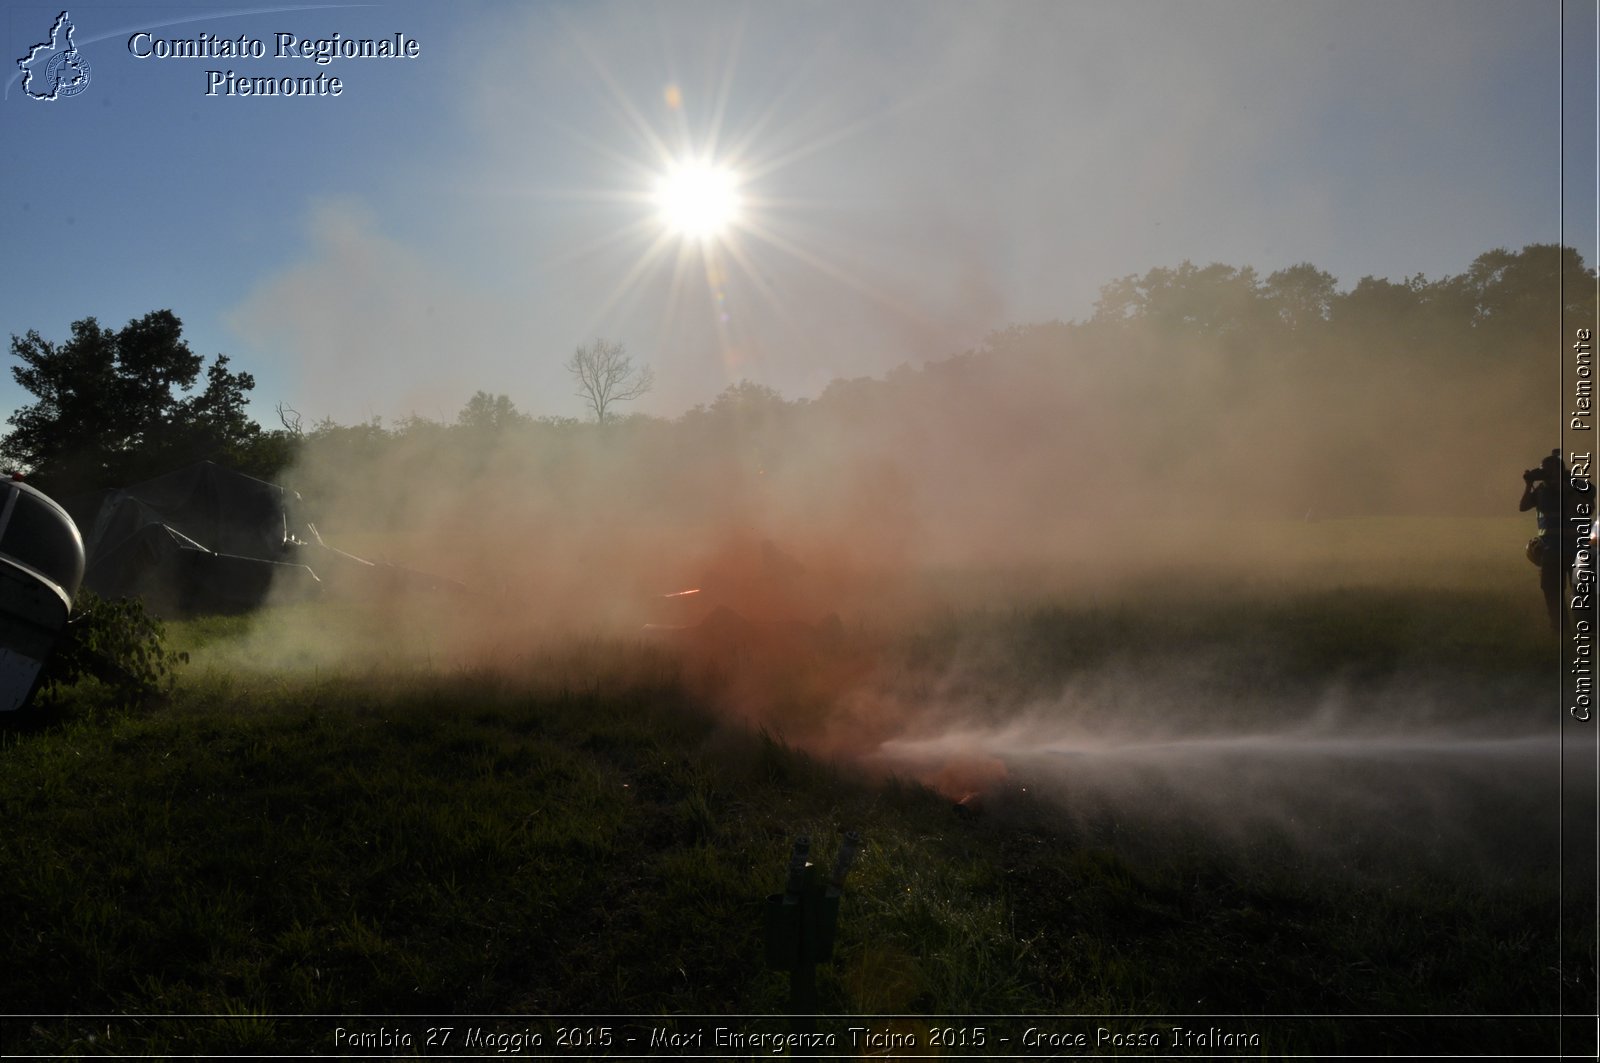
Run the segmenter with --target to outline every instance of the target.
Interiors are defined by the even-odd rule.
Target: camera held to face
[[[1531,484],[1541,481],[1555,481],[1559,479],[1562,471],[1562,466],[1559,449],[1555,449],[1541,462],[1540,466],[1523,471],[1524,482]]]

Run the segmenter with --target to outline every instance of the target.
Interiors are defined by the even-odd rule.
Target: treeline
[[[31,333],[12,340],[16,377],[40,401],[15,413],[0,453],[47,485],[103,487],[206,456],[262,477],[292,480],[313,501],[335,497],[348,476],[418,476],[449,484],[491,474],[506,491],[537,491],[591,506],[605,499],[632,516],[675,519],[753,509],[767,514],[874,509],[927,525],[958,520],[977,535],[1092,516],[1156,521],[1194,511],[1212,515],[1330,516],[1351,513],[1504,513],[1519,470],[1556,445],[1563,355],[1572,329],[1595,321],[1595,274],[1571,247],[1534,245],[1482,254],[1460,275],[1392,281],[1368,277],[1341,292],[1332,276],[1306,263],[1262,277],[1250,268],[1186,263],[1112,281],[1087,320],[1017,326],[992,335],[981,348],[869,379],[837,380],[813,399],[789,399],[747,380],[673,419],[613,414],[604,423],[528,414],[508,395],[477,392],[450,423],[415,416],[348,426],[281,409],[281,425],[266,429],[243,415],[252,380],[217,358],[197,388],[201,363],[177,337],[178,319],[162,310],[113,333],[87,320],[59,347]]]
[[[981,348],[875,377],[835,381],[813,399],[790,399],[745,380],[671,421],[631,414],[606,425],[522,414],[508,396],[478,393],[450,425],[409,417],[391,425],[319,426],[305,436],[308,469],[358,468],[388,453],[416,470],[449,466],[448,477],[490,466],[533,489],[579,496],[602,481],[613,496],[713,513],[742,508],[812,513],[820,499],[998,537],[1081,517],[1163,521],[1188,515],[1322,517],[1356,514],[1505,514],[1520,488],[1517,473],[1558,442],[1562,369],[1572,329],[1595,320],[1595,275],[1572,248],[1536,245],[1481,255],[1460,275],[1392,281],[1368,277],[1342,292],[1331,275],[1306,264],[1263,276],[1248,268],[1185,263],[1110,282],[1088,320],[1018,326],[991,335]],[[449,438],[475,441],[459,451],[441,444]]]

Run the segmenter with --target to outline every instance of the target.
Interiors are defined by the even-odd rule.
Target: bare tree
[[[276,406],[277,415],[286,432],[294,439],[299,439],[303,437],[302,416],[297,410],[280,401]]]
[[[649,366],[635,367],[622,344],[597,338],[593,343],[579,346],[565,366],[578,383],[577,396],[585,400],[601,425],[605,424],[611,404],[638,398],[652,389],[654,380],[653,370]]]

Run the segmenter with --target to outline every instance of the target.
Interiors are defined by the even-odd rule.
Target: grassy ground
[[[847,829],[866,839],[842,902],[834,961],[818,969],[818,1006],[829,1014],[1194,1016],[1190,1019],[1054,1020],[1056,1029],[1126,1035],[1229,1023],[1267,1038],[1247,1054],[1544,1051],[1551,1025],[1468,1017],[1548,1015],[1594,995],[1593,905],[1562,885],[1553,832],[1554,794],[1458,785],[1447,792],[1459,832],[1357,820],[1331,802],[1324,846],[1273,825],[1228,836],[1198,811],[1132,804],[1083,780],[1024,791],[1014,776],[971,815],[924,786],[804,754],[804,726],[781,735],[721,718],[659,645],[593,641],[560,657],[560,682],[446,669],[279,673],[191,666],[167,701],[133,711],[113,710],[86,684],[45,728],[5,735],[0,754],[0,898],[6,1011],[32,1015],[147,1015],[140,1020],[45,1017],[6,1021],[6,1052],[107,1054],[331,1051],[337,1022],[268,1016],[637,1014],[766,1016],[787,1010],[788,978],[763,964],[764,898],[781,890],[791,837],[807,832],[826,863]],[[1170,585],[1120,597],[948,612],[890,639],[873,681],[898,686],[963,660],[956,686],[1021,702],[1083,681],[1166,674],[1233,726],[1257,726],[1288,703],[1310,714],[1334,676],[1356,715],[1391,711],[1401,690],[1437,693],[1432,719],[1501,732],[1540,726],[1555,660],[1531,573],[1519,593],[1361,585],[1181,592]],[[175,624],[171,638],[195,652],[233,640],[252,622],[244,618]],[[1117,726],[1139,727],[1156,709],[1126,704]]]

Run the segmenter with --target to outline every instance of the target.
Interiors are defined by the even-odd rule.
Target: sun
[[[727,234],[738,223],[740,210],[739,182],[734,172],[725,167],[702,161],[688,161],[675,164],[656,181],[655,200],[661,220],[668,230],[689,239],[709,243]]]
[[[794,298],[775,281],[784,262],[813,274],[924,329],[941,325],[848,260],[869,258],[880,246],[853,247],[854,234],[839,227],[841,211],[865,211],[877,206],[803,191],[796,182],[818,156],[840,142],[862,137],[897,113],[904,104],[863,112],[847,92],[837,95],[838,121],[826,94],[792,114],[784,108],[799,82],[767,98],[750,97],[739,103],[733,53],[703,98],[693,99],[676,80],[659,87],[659,113],[634,93],[578,35],[570,41],[588,63],[622,124],[616,129],[560,129],[595,162],[578,185],[537,193],[616,209],[617,226],[591,234],[545,261],[545,267],[605,263],[608,289],[589,314],[592,331],[610,328],[606,321],[638,313],[659,314],[656,332],[699,345],[713,329],[731,382],[764,349],[760,333],[773,321],[797,336],[815,325],[796,314]]]

